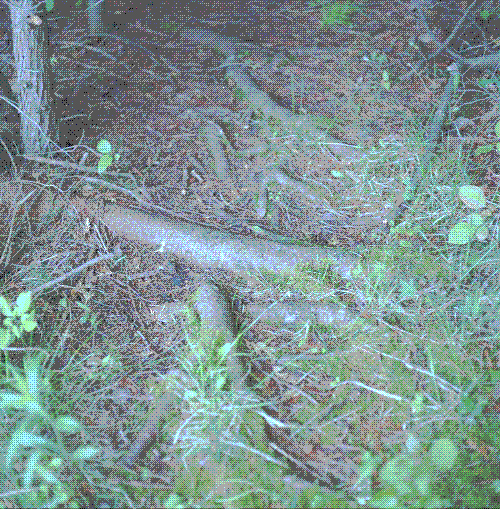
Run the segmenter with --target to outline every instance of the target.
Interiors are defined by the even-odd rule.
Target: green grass
[[[382,507],[500,507],[500,410],[498,406],[500,374],[498,311],[500,296],[497,211],[500,207],[498,189],[488,188],[486,207],[479,211],[489,229],[487,238],[458,245],[449,242],[449,234],[458,221],[473,212],[458,196],[461,185],[484,183],[466,171],[469,154],[443,152],[413,193],[412,206],[402,223],[374,231],[362,242],[357,288],[365,296],[367,321],[337,329],[319,328],[312,320],[296,330],[258,325],[245,342],[251,358],[262,357],[277,369],[252,381],[261,403],[231,389],[225,365],[215,351],[203,352],[211,342],[193,314],[168,326],[127,320],[131,305],[108,280],[97,278],[61,301],[38,300],[29,308],[35,311],[39,327],[30,331],[30,310],[24,308],[7,322],[2,341],[0,404],[2,412],[0,423],[0,504],[5,507],[80,507],[92,504],[103,507]],[[331,193],[331,209],[354,217],[394,203],[397,193],[404,192],[410,168],[380,144],[367,160],[339,172],[354,189],[351,193]],[[349,302],[356,289],[325,265],[317,269],[306,266],[287,278],[260,273],[253,292],[276,302],[292,297],[331,302]],[[151,400],[168,390],[176,392],[180,409],[164,416],[153,448],[139,461],[135,472],[119,466],[119,453],[142,428],[151,411]],[[313,467],[341,442],[360,460],[357,491],[348,491],[346,482],[326,483],[320,467]],[[274,447],[267,428],[287,422],[296,447],[291,463]],[[419,122],[408,118],[404,130],[406,146],[417,151],[424,137]],[[436,440],[450,451],[451,468],[435,461]],[[268,196],[285,214],[293,202],[286,192]],[[121,276],[140,272],[123,257],[114,268]],[[279,161],[292,157],[293,149],[274,143],[273,153]],[[307,382],[287,382],[282,367],[307,375]],[[328,23],[345,22],[347,3],[339,11],[330,10]],[[18,297],[7,286],[18,287],[21,276],[11,276],[3,289],[12,301]],[[151,347],[158,336],[167,346],[158,357]],[[300,477],[293,464],[312,469],[312,478]],[[176,371],[165,373],[167,348]],[[164,458],[163,471],[155,470],[155,456]],[[41,269],[34,263],[28,277],[34,279]],[[139,367],[147,364],[149,377],[143,380]],[[277,408],[272,419],[262,406]],[[146,249],[137,255],[151,258]],[[336,472],[332,452],[331,473]],[[300,149],[311,151],[311,142]]]
[[[336,398],[348,400],[346,407],[330,410],[331,399],[315,401],[290,389],[299,410],[281,418],[294,423],[294,438],[305,443],[311,439],[311,421],[324,448],[336,443],[336,419],[348,414],[354,416],[349,444],[372,453],[364,459],[367,471],[378,471],[379,478],[370,491],[370,507],[389,507],[395,498],[407,506],[434,507],[474,507],[498,505],[499,411],[485,412],[493,388],[500,378],[497,358],[498,332],[478,333],[498,308],[498,282],[483,289],[477,281],[480,272],[497,275],[498,242],[472,242],[465,246],[448,245],[445,236],[463,209],[456,196],[460,181],[451,174],[446,186],[431,177],[425,191],[417,194],[414,213],[406,221],[414,226],[394,230],[385,237],[385,244],[364,249],[361,265],[365,272],[361,284],[372,316],[385,316],[384,322],[356,329],[323,331],[321,351],[340,353],[311,361],[290,361],[288,367],[308,373],[319,384],[323,374],[337,381]],[[168,387],[176,387],[188,420],[183,423],[181,416],[171,415],[164,424],[159,443],[176,434],[181,437],[172,466],[171,488],[152,488],[149,483],[157,474],[142,467],[136,483],[127,483],[127,472],[115,486],[106,481],[118,469],[114,459],[104,456],[91,457],[96,444],[105,442],[106,429],[97,422],[80,422],[77,428],[86,432],[80,436],[58,427],[56,417],[80,415],[105,388],[116,384],[128,360],[109,342],[92,349],[92,333],[79,350],[93,352],[92,357],[74,358],[65,371],[56,375],[46,368],[15,371],[4,356],[4,394],[31,394],[36,406],[2,404],[11,424],[2,428],[4,447],[13,447],[12,430],[26,426],[27,437],[48,437],[31,445],[22,438],[3,477],[18,487],[10,495],[21,505],[48,507],[66,498],[69,508],[87,503],[91,493],[93,501],[113,500],[116,506],[146,498],[147,504],[168,507],[348,507],[368,494],[355,495],[313,484],[295,490],[288,480],[292,473],[286,461],[272,452],[264,431],[264,422],[255,404],[243,401],[216,380],[225,376],[225,367],[214,360],[212,364],[184,364],[190,382],[164,377],[146,385],[153,394],[160,394]],[[403,492],[399,471],[383,475],[382,465],[405,453],[406,445],[382,445],[381,416],[368,429],[362,416],[373,415],[376,407],[392,420],[388,438],[405,423],[417,445],[413,445],[410,472],[429,461],[430,447],[437,438],[449,438],[460,451],[451,476],[428,467],[434,474],[419,487],[408,478]],[[261,279],[262,288],[273,288],[277,299],[294,290],[304,297],[328,295],[339,288],[339,279],[326,268],[304,270],[289,278]],[[294,333],[286,342],[274,341],[274,346],[262,345],[268,356],[277,359],[305,346],[305,328]],[[199,325],[193,315],[183,328],[190,351],[198,343]],[[370,390],[351,400],[352,386],[343,382],[354,379]],[[89,308],[78,305],[83,322],[91,325]],[[416,373],[426,382],[426,390],[414,391]],[[75,462],[74,454],[87,447],[90,457]],[[398,276],[389,281],[382,276],[389,271]],[[270,378],[261,380],[254,390],[265,387]],[[31,388],[22,389],[22,380],[31,380]],[[27,483],[35,488],[33,492],[23,493]],[[409,245],[402,247],[398,239],[409,239]],[[452,310],[459,312],[462,319],[457,323]],[[47,350],[49,360],[59,352]],[[489,202],[498,203],[498,195],[491,196]],[[361,169],[368,179],[371,173]]]

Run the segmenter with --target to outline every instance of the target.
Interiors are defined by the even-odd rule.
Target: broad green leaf
[[[335,170],[331,170],[330,172],[333,177],[338,178],[343,178],[344,176],[344,174]]]
[[[448,235],[448,243],[456,245],[463,245],[469,243],[472,239],[475,233],[476,228],[469,224],[465,222],[460,222],[455,225],[450,231]]]
[[[485,196],[483,191],[480,187],[471,185],[464,185],[459,188],[459,197],[466,206],[470,208],[477,209],[483,208],[486,204]]]
[[[236,342],[236,340],[230,343],[226,343],[219,348],[218,351],[219,356],[222,360],[225,359],[231,349]]]
[[[111,155],[109,154],[104,154],[100,159],[98,163],[98,173],[102,173],[113,163],[113,159]]]
[[[171,493],[166,501],[163,502],[163,506],[167,509],[175,509],[178,507],[182,507],[182,500],[180,496],[174,493]]]
[[[67,433],[74,433],[78,432],[81,428],[81,424],[76,420],[71,417],[67,416],[61,416],[63,417],[58,417],[55,421],[54,425],[57,430]]]
[[[22,325],[23,329],[27,332],[30,332],[34,330],[38,325],[36,321],[31,320],[27,319],[29,320],[22,321]]]
[[[28,412],[35,415],[39,415],[43,417],[48,417],[48,413],[44,411],[39,402],[35,399],[26,397],[25,408]]]
[[[51,468],[52,468],[56,469],[60,467],[62,463],[62,458],[56,457],[52,459],[49,464]]]
[[[464,218],[469,224],[476,227],[482,225],[484,221],[480,214],[476,213],[471,213],[473,214],[470,214]]]
[[[419,448],[420,444],[419,440],[417,438],[414,434],[410,433],[409,433],[406,441],[405,444],[407,448],[410,453],[413,453]]]
[[[404,481],[400,481],[395,484],[396,491],[397,491],[400,497],[410,494],[414,491],[410,482],[409,481],[405,482]]]
[[[6,463],[8,467],[13,458],[19,446],[26,447],[34,447],[40,445],[48,446],[54,449],[57,445],[39,436],[29,433],[24,430],[25,422],[21,427],[13,433],[12,439],[8,449]]]
[[[7,393],[2,393],[0,396],[0,408],[4,408],[11,407],[18,409],[25,409],[26,400],[24,396],[19,394]]]
[[[219,392],[221,389],[224,385],[226,381],[226,378],[222,376],[219,376],[217,379],[216,384],[216,388]]]
[[[88,460],[99,454],[99,450],[94,447],[80,447],[73,453],[73,457],[77,460]]]
[[[458,450],[456,446],[450,439],[446,438],[442,438],[435,441],[431,447],[430,452],[432,462],[441,470],[448,470],[452,468],[455,462],[458,455]]]
[[[402,483],[411,479],[413,470],[413,461],[410,455],[406,454],[399,454],[388,461],[382,468],[379,475],[382,480],[392,485],[398,489],[397,485]]]
[[[24,292],[20,293],[16,300],[16,314],[19,316],[27,312],[30,306],[31,302],[31,293],[29,290],[28,292]]]
[[[98,142],[97,147],[97,151],[101,153],[102,154],[109,154],[112,150],[112,146],[110,142],[106,139],[102,139]]]

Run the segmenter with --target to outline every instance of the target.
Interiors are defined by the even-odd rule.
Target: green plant
[[[481,10],[478,15],[484,20],[488,20],[490,18],[494,17],[498,18],[499,14],[499,8],[497,7],[491,10],[490,10],[486,8]]]
[[[0,295],[0,311],[5,317],[3,323],[3,327],[0,328],[0,348],[5,348],[10,344],[14,337],[19,339],[23,331],[30,332],[34,330],[37,326],[34,316],[34,310],[29,311],[31,304],[31,292],[23,292],[18,297],[16,301],[16,306],[12,308],[10,303],[4,297]]]
[[[101,139],[97,145],[97,150],[101,155],[98,164],[98,173],[102,173],[112,164],[120,159],[120,155],[117,151],[107,139]]]
[[[440,496],[433,486],[438,471],[450,470],[455,462],[458,454],[458,449],[450,439],[444,438],[434,441],[429,451],[425,450],[414,436],[410,435],[406,443],[406,451],[394,456],[385,463],[379,471],[378,476],[381,486],[369,500],[369,506],[378,508],[401,507],[417,507],[428,508],[449,507],[453,505],[451,501]],[[378,462],[368,453],[363,457],[362,470],[365,478],[376,469]]]
[[[357,9],[349,0],[344,2],[335,2],[324,5],[322,9],[322,27],[327,27],[329,28],[336,25],[345,25],[349,23],[352,15]]]
[[[476,212],[465,217],[451,228],[448,237],[448,243],[457,245],[467,244],[475,239],[485,241],[488,235],[488,229],[484,222],[483,217]],[[469,208],[478,211],[486,206],[486,199],[483,191],[479,186],[464,185],[459,188],[459,199]]]
[[[24,374],[17,368],[8,364],[6,381],[18,391],[0,393],[0,409],[15,409],[21,412],[22,418],[13,431],[7,450],[4,473],[10,478],[11,484],[20,489],[16,497],[20,507],[56,507],[69,499],[73,492],[58,479],[58,473],[68,464],[88,460],[97,455],[98,450],[92,447],[82,446],[68,453],[60,433],[72,434],[81,430],[81,424],[70,416],[52,417],[44,407],[42,392],[50,388],[48,377],[41,375],[40,361],[41,355],[31,356],[27,354],[23,358]],[[19,460],[23,466],[23,474],[18,474]],[[55,441],[45,438],[51,434],[55,437]],[[44,436],[39,431],[45,431]]]
[[[170,20],[167,14],[161,18],[160,27],[161,31],[162,31],[168,34],[169,33],[174,33],[179,30],[179,25],[175,22]]]
[[[494,144],[489,144],[480,146],[475,150],[474,155],[476,156],[490,152],[496,148],[498,153],[500,150],[500,142]],[[498,87],[498,80],[480,80],[479,84],[485,87],[489,85],[494,85]],[[500,120],[495,125],[495,132],[496,136],[500,138]]]
[[[83,446],[71,453],[66,450],[61,433],[73,434],[81,430],[81,426],[78,421],[66,415],[52,417],[50,410],[45,407],[43,394],[50,391],[51,387],[48,373],[44,375],[41,366],[42,354],[33,355],[25,353],[23,357],[23,370],[12,365],[8,356],[8,347],[14,338],[20,339],[24,332],[32,332],[37,326],[31,306],[31,292],[23,292],[16,298],[16,306],[12,307],[5,297],[0,296],[0,310],[5,317],[0,333],[1,343],[0,348],[5,349],[5,371],[4,384],[13,387],[15,391],[0,391],[0,406],[4,411],[15,410],[20,418],[9,440],[3,473],[9,477],[12,484],[20,489],[16,497],[19,505],[23,507],[56,507],[69,499],[71,492],[58,478],[58,473],[69,462],[81,462],[95,456],[99,450],[94,448]],[[24,469],[21,476],[17,473],[21,459]],[[51,434],[55,437],[55,441],[45,437]],[[43,437],[39,430],[45,430]]]

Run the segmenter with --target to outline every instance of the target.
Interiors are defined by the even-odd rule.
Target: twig
[[[109,259],[113,258],[117,256],[121,256],[121,249],[117,245],[115,252],[100,256],[88,261],[84,263],[78,267],[63,275],[57,278],[31,290],[32,294],[34,295],[61,282],[70,277],[77,274],[88,267]]]
[[[468,8],[463,15],[452,32],[445,41],[438,46],[434,53],[420,61],[411,71],[401,77],[401,80],[404,81],[417,72],[422,68],[426,61],[430,60],[438,55],[446,48],[453,38],[470,10],[476,2],[476,0],[474,0]],[[435,43],[438,44],[436,37],[430,29],[421,9],[419,5],[417,9],[420,20],[424,25],[428,33],[432,38]],[[455,54],[458,59],[463,61],[463,57],[461,57],[457,54]]]

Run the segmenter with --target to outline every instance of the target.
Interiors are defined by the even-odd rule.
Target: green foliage
[[[5,462],[5,473],[17,487],[26,489],[34,487],[25,494],[21,488],[17,498],[20,507],[56,507],[69,499],[71,492],[62,483],[58,477],[62,468],[73,462],[80,462],[95,457],[99,450],[91,447],[81,446],[71,453],[66,450],[61,438],[61,433],[74,433],[82,428],[78,421],[68,416],[61,416],[53,419],[44,407],[42,393],[51,387],[47,376],[43,376],[40,365],[41,355],[31,356],[26,354],[23,358],[24,372],[13,366],[8,365],[8,371],[12,374],[11,383],[18,392],[0,392],[0,407],[5,410],[12,409],[20,410],[24,415],[13,431],[8,446]],[[39,434],[39,430],[49,426],[56,437],[56,441],[49,440]],[[26,458],[22,476],[17,475],[15,465],[21,458]]]
[[[297,388],[280,381],[280,395],[294,401],[293,415],[284,404],[279,418],[290,423],[290,435],[307,442],[310,427],[321,429],[318,448],[334,448],[338,443],[338,422],[348,415],[352,422],[347,440],[350,445],[381,450],[374,428],[362,443],[360,416],[373,416],[375,408],[390,408],[394,426],[417,424],[419,436],[410,436],[405,444],[397,443],[380,452],[380,457],[365,453],[357,484],[367,483],[362,494],[328,491],[314,483],[284,481],[290,476],[284,461],[271,450],[260,403],[235,397],[228,388],[225,361],[233,345],[209,328],[203,329],[195,316],[188,316],[186,338],[191,360],[181,360],[182,371],[189,383],[169,379],[182,401],[182,417],[172,411],[159,436],[159,450],[175,432],[178,463],[173,462],[172,489],[155,492],[162,507],[498,507],[500,427],[497,413],[490,410],[494,386],[499,380],[496,367],[488,368],[478,340],[497,348],[496,331],[482,326],[486,315],[493,315],[498,309],[498,289],[474,283],[478,274],[496,278],[494,261],[499,257],[494,242],[482,253],[468,230],[465,242],[446,243],[457,219],[463,217],[457,206],[478,210],[496,199],[478,188],[461,185],[446,174],[439,168],[437,181],[429,184],[426,194],[401,177],[406,199],[414,199],[415,211],[408,211],[404,222],[392,226],[390,234],[377,233],[384,245],[364,250],[360,266],[353,271],[369,303],[368,312],[381,321],[376,326],[350,330],[343,336],[336,330],[322,336],[314,349],[308,344],[316,331],[308,322],[300,332],[288,331],[286,346],[275,337],[268,343],[261,337],[257,346],[273,361],[284,352],[316,353],[321,369],[301,358],[291,367],[307,374],[307,386]],[[69,502],[70,507],[86,505],[62,480],[71,471],[71,483],[92,479],[95,490],[100,478],[109,479],[107,471],[115,458],[95,461],[95,471],[88,468],[89,461],[98,458],[99,449],[90,443],[70,451],[62,438],[75,434],[87,436],[84,426],[67,412],[55,415],[50,380],[38,359],[25,355],[22,369],[5,363],[9,388],[0,394],[1,410],[16,412],[17,423],[8,440],[5,475],[18,492],[14,504],[25,507],[50,507]],[[261,273],[262,284],[273,285],[273,298],[301,294],[318,300],[331,301],[343,292],[353,294],[354,283],[344,281],[326,263],[300,267],[287,277]],[[21,295],[14,310],[4,298],[0,304],[5,316],[3,348],[36,327],[29,294]],[[100,390],[108,386],[110,368],[124,369],[112,352],[100,357],[99,369],[77,375]],[[130,473],[123,475],[123,490],[134,502],[152,494],[147,482],[155,475],[143,466],[140,475],[142,487]],[[354,10],[349,2],[331,4],[324,9],[323,26],[347,23]],[[95,330],[100,317],[86,301],[74,304],[84,311],[81,322]],[[475,212],[462,220],[458,231],[483,226],[484,217]],[[168,376],[150,383],[151,392],[160,395],[167,389]],[[382,86],[391,87],[397,78],[382,71]],[[331,379],[316,393],[309,389],[325,375]],[[372,52],[371,65],[383,64],[386,58],[379,52]],[[415,390],[416,373],[426,380],[426,387]],[[105,501],[105,495],[97,493],[93,502]],[[101,152],[113,153],[113,147],[104,145]],[[260,379],[255,394],[266,385]],[[381,326],[390,316],[389,328]],[[165,23],[165,31],[177,28]]]
[[[446,437],[434,440],[430,448],[424,447],[410,434],[405,446],[407,451],[393,456],[379,469],[377,478],[380,484],[369,499],[369,507],[423,507],[427,508],[444,507],[499,507],[497,497],[500,486],[498,471],[499,457],[492,461],[486,461],[479,453],[476,458],[460,452],[454,441]],[[475,427],[476,433],[472,430],[468,433],[468,442],[477,446],[485,443],[479,435],[491,443],[498,436],[499,424],[496,418],[492,427]],[[360,470],[366,479],[377,469],[378,464],[370,453],[365,453]],[[456,422],[450,422],[441,429],[453,437],[464,433]]]
[[[453,476],[445,472],[437,478],[434,489],[445,497],[453,501],[454,506],[479,508],[484,507],[500,507],[500,501],[496,487],[499,483],[499,463],[500,459],[498,455],[486,456],[487,449],[496,442],[498,445],[499,428],[498,417],[481,419],[481,426],[474,424],[467,432],[462,427],[457,433],[466,437],[465,441],[470,447],[465,454],[459,454],[457,463],[453,467]]]
[[[325,508],[348,508],[350,506],[345,496],[343,496],[339,493],[326,493],[319,487],[313,487],[307,488],[302,492],[298,498],[298,505],[295,507],[301,507],[314,509]]]
[[[354,4],[348,1],[343,2],[326,3],[322,8],[322,27],[326,27],[330,28],[336,25],[345,25],[349,24],[352,15],[357,9]]]
[[[171,21],[168,16],[169,15],[166,15],[162,17],[160,24],[160,29],[167,34],[172,34],[178,31],[180,27],[175,21]]]
[[[448,470],[452,468],[455,462],[458,455],[458,450],[454,443],[450,439],[446,438],[442,438],[435,441],[432,446],[430,451],[431,459],[432,463],[442,470]]]
[[[495,20],[493,19],[498,19],[500,10],[497,6],[496,8],[490,9],[486,8],[479,11],[479,16],[484,20],[490,20],[491,23]]]
[[[378,478],[382,485],[370,499],[369,503],[371,507],[383,508],[409,506],[430,508],[443,507],[452,507],[452,502],[438,495],[437,491],[433,489],[432,484],[436,474],[433,464],[433,459],[440,458],[437,452],[442,449],[450,450],[448,438],[436,441],[433,445],[434,449],[429,453],[419,446],[417,441],[413,438],[410,446],[412,451],[398,454],[387,461],[380,470]],[[363,460],[365,468],[369,464],[368,471],[372,470],[376,467],[369,456],[365,456]]]
[[[4,297],[0,295],[0,311],[5,317],[3,325],[0,329],[0,348],[6,348],[15,338],[19,339],[24,331],[29,332],[33,331],[37,326],[34,316],[34,308],[30,312],[31,300],[31,292],[23,292],[18,297],[16,301],[16,307],[12,308],[10,304]]]

